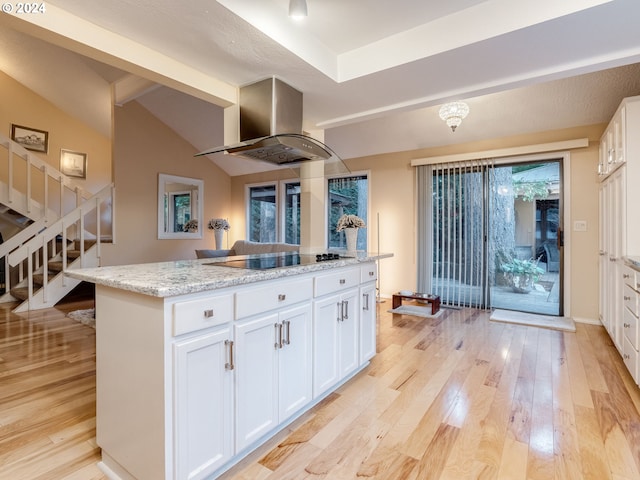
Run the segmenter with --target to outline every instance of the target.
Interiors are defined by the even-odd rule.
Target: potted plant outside
[[[529,293],[533,288],[533,286],[544,272],[542,268],[538,266],[539,258],[535,259],[521,260],[513,257],[510,261],[501,264],[500,269],[503,272],[508,285],[510,285],[513,291],[519,293]]]

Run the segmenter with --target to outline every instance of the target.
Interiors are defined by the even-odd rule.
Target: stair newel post
[[[26,160],[26,204],[27,212],[31,214],[32,207],[31,209],[32,201],[32,166],[31,155],[27,154],[25,158]]]
[[[60,187],[60,197],[59,208],[58,217],[60,218],[64,216],[63,214],[64,196],[64,190],[66,186],[64,182],[64,177],[61,173],[59,177]]]
[[[28,255],[27,258],[27,283],[28,293],[27,302],[30,302],[33,296],[33,252],[30,246],[27,250]]]
[[[13,141],[9,141],[8,158],[8,169],[7,173],[8,177],[8,202],[11,204],[13,201],[13,160],[14,152],[13,148],[14,144]]]
[[[81,245],[80,246],[80,255],[82,260],[83,256],[83,248],[82,244],[84,243],[84,239],[83,216],[81,211],[79,215],[79,221],[75,222],[75,227],[74,238],[76,239],[80,238]],[[76,186],[74,189],[76,200],[76,208],[81,207],[82,199],[81,192],[80,188]],[[81,266],[84,262],[81,260]]]
[[[84,266],[85,262],[84,260],[85,252],[85,237],[84,220],[84,216],[83,211],[81,211],[79,220],[80,226],[80,230],[79,241],[80,243],[79,248],[80,252],[81,266]]]
[[[46,238],[42,235],[42,249],[43,275],[43,282],[42,286],[43,292],[43,301],[46,303],[48,300],[48,262],[49,260],[48,255],[47,242]]]
[[[46,217],[48,211],[49,201],[49,196],[48,198],[49,191],[48,187],[49,183],[48,180],[49,178],[47,165],[46,164],[41,167],[43,174],[43,190],[44,194],[43,209],[42,216]]]

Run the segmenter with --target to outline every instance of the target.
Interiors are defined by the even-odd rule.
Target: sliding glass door
[[[421,195],[423,226],[420,230],[426,238],[418,243],[425,254],[420,256],[419,289],[439,295],[443,303],[455,306],[469,306],[481,308],[499,308],[551,315],[562,315],[562,258],[561,161],[555,160],[545,162],[496,166],[489,162],[483,162],[425,167],[429,169],[418,188],[428,193]]]
[[[496,273],[490,287],[491,307],[551,315],[561,315],[562,270],[561,265],[562,240],[561,229],[561,161],[551,162],[496,167],[495,183],[490,190],[494,230],[490,232],[490,255],[495,261]]]

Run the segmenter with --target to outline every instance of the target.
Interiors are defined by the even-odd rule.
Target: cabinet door
[[[204,479],[233,456],[233,399],[232,370],[226,369],[225,364],[229,362],[229,347],[224,343],[232,338],[230,328],[227,327],[202,335],[174,343],[175,375],[175,406],[174,427],[177,435],[175,466],[177,479]]]
[[[338,327],[339,349],[339,357],[338,361],[339,367],[339,381],[357,369],[360,364],[359,345],[359,320],[360,316],[359,305],[359,289],[354,289],[341,295],[341,300],[343,307],[343,317]]]
[[[272,314],[252,320],[237,322],[235,326],[236,356],[235,376],[236,382],[236,451],[239,452],[278,425],[277,384],[277,377],[278,325],[278,314]]]
[[[278,352],[279,375],[278,384],[279,422],[282,422],[311,401],[312,397],[312,315],[310,303],[298,307],[282,311],[279,315],[279,320],[282,325],[283,333],[283,346]]]
[[[313,325],[313,394],[315,398],[322,394],[338,381],[339,377],[338,360],[338,329],[340,322],[339,314],[340,300],[340,295],[334,295],[314,302]]]
[[[361,300],[360,317],[360,365],[364,364],[374,356],[376,352],[376,298],[375,283],[372,282],[361,287],[360,302]]]

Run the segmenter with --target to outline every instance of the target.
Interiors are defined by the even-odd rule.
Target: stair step
[[[33,277],[34,290],[41,287],[44,283],[44,274],[34,274]],[[58,274],[56,273],[49,273],[48,276],[48,280],[49,282]]]
[[[10,289],[10,294],[17,299],[21,301],[26,301],[28,298],[28,287],[16,287]]]
[[[49,261],[48,264],[48,270],[51,272],[61,272],[63,269],[63,265],[62,261]]]

